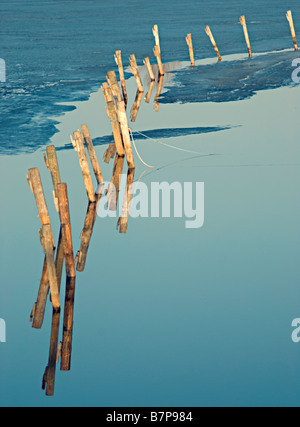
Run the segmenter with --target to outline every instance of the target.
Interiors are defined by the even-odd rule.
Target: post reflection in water
[[[46,396],[53,396],[55,391],[55,377],[60,358],[60,371],[70,371],[72,350],[75,295],[76,272],[83,272],[86,267],[88,254],[98,214],[98,209],[104,190],[104,184],[102,174],[88,128],[85,124],[77,133],[78,139],[84,140],[84,136],[88,135],[88,152],[98,184],[98,188],[93,198],[88,204],[83,228],[80,236],[81,242],[75,258],[74,257],[67,185],[61,183],[56,153],[54,146],[47,147],[48,159],[45,155],[46,165],[52,177],[54,202],[60,221],[60,230],[57,246],[53,248],[53,260],[55,260],[55,269],[53,262],[49,272],[49,251],[52,252],[52,244],[46,246],[44,234],[40,233],[42,245],[45,255],[37,300],[32,310],[30,318],[33,328],[41,328],[44,320],[46,305],[49,293],[52,306],[52,316],[48,363],[45,369],[42,381],[42,389],[46,391]],[[117,151],[116,142],[110,145],[103,156],[104,163],[109,164],[110,160],[114,159],[111,178],[106,191],[107,208],[115,213],[119,210],[119,217],[116,228],[122,235],[128,232],[129,210],[132,197],[132,191],[135,174],[135,168],[128,166],[127,177],[123,173],[125,157]],[[43,230],[52,230],[38,170],[29,170],[28,179],[29,184],[35,196]],[[144,94],[138,91],[133,105],[131,109],[131,121],[136,120]],[[160,76],[158,80],[154,104],[155,110],[159,112],[159,104],[158,100],[162,92],[164,77]],[[61,284],[64,264],[65,265],[66,279],[65,297],[62,314],[61,293]],[[52,291],[56,281],[52,282],[52,288],[49,284],[50,279],[56,274],[58,294],[53,302]],[[84,178],[88,178],[92,182],[87,164],[79,159]],[[156,83],[152,80],[144,102],[149,103]],[[62,339],[59,343],[60,325],[63,318]],[[79,150],[75,140],[75,151]],[[113,120],[112,124],[117,128],[117,124]],[[123,176],[126,183],[122,181]]]

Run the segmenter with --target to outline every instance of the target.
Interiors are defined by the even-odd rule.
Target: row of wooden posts
[[[115,53],[115,60],[118,67],[121,87],[121,92],[117,79],[116,74],[112,71],[108,73],[107,80],[112,90],[110,94],[105,83],[102,87],[106,101],[108,105],[108,114],[113,123],[115,123],[118,115],[122,115],[127,106],[128,96],[127,92],[123,65],[121,52],[120,50]],[[157,112],[159,108],[158,100],[162,91],[164,77],[165,73],[162,61],[160,39],[158,26],[156,24],[152,29],[155,40],[154,53],[157,60],[158,72],[158,77],[157,92],[155,98],[155,108]],[[139,69],[135,55],[133,54],[129,57],[130,70],[135,78],[137,85],[137,93],[135,101],[131,111],[131,121],[135,122],[140,105],[143,98],[144,90],[142,80],[140,76]],[[150,87],[145,99],[148,104],[154,87],[155,77],[155,73],[150,61],[149,57],[146,57],[143,62],[149,74],[150,80]],[[244,15],[240,17],[240,22],[242,26],[249,55],[249,58],[253,56],[246,20]],[[285,14],[289,23],[295,50],[298,51],[298,45],[293,20],[292,12],[290,10]],[[209,38],[216,53],[219,63],[223,60],[210,27],[206,26],[205,31]],[[186,39],[188,47],[192,67],[195,65],[195,58],[192,38],[192,34],[188,33]],[[113,96],[117,102],[116,106],[118,111],[113,111]],[[124,102],[124,104],[118,104]],[[116,144],[118,139],[117,137]]]
[[[245,16],[244,15],[240,17],[240,22],[243,28],[246,43],[249,55],[249,58],[253,56],[247,25]],[[295,51],[298,51],[298,47],[296,35],[293,20],[292,12],[289,10],[286,15],[286,17],[289,23]],[[208,35],[215,51],[217,55],[219,62],[223,60],[211,30],[208,25],[205,29],[206,34]],[[195,64],[195,60],[193,47],[192,36],[191,34],[187,34],[186,41],[189,49],[191,64],[193,67]]]
[[[73,328],[76,271],[81,273],[85,269],[87,257],[97,215],[97,208],[102,196],[104,180],[87,124],[83,125],[80,130],[75,131],[71,137],[77,154],[88,199],[88,207],[81,236],[81,247],[74,258],[74,255],[67,184],[61,182],[61,178],[56,150],[54,146],[47,147],[44,157],[45,163],[51,175],[53,184],[53,201],[59,215],[60,229],[58,241],[56,246],[39,169],[37,168],[29,169],[27,179],[30,187],[34,195],[41,225],[39,232],[41,244],[45,255],[37,300],[33,307],[30,317],[33,328],[40,329],[43,325],[47,300],[50,292],[50,298],[53,310],[49,355],[48,363],[43,378],[43,387],[46,391],[46,396],[52,396],[54,392],[56,365],[61,357],[61,371],[69,371],[71,367],[71,359]],[[131,151],[129,147],[125,145],[122,130],[126,129],[127,117],[122,105],[119,106],[121,112],[119,126],[119,144],[110,144],[103,157],[105,164],[115,157],[110,183],[111,181],[112,187],[108,186],[107,193],[109,210],[117,210],[120,177],[123,172],[125,154]],[[131,192],[135,170],[132,156],[128,161],[128,168],[126,189],[122,213],[117,225],[120,233],[127,233]],[[63,269],[64,264],[66,273],[66,286],[63,323],[63,335],[62,340],[59,344],[59,332],[61,308],[60,294]],[[89,162],[92,166],[98,187],[95,191]],[[113,88],[107,85],[106,89],[110,92]]]
[[[39,232],[41,244],[45,255],[37,300],[33,308],[30,319],[34,328],[40,329],[43,325],[46,304],[49,291],[53,310],[49,357],[43,380],[43,386],[49,396],[53,395],[57,359],[61,355],[61,370],[70,370],[71,360],[76,270],[80,272],[84,271],[89,247],[97,214],[97,207],[102,195],[101,191],[95,191],[89,165],[90,160],[98,187],[104,185],[104,178],[97,157],[90,133],[87,125],[83,125],[80,130],[75,131],[71,137],[71,141],[78,156],[88,200],[88,207],[83,230],[81,234],[81,247],[74,258],[74,255],[67,184],[62,183],[58,163],[57,154],[54,146],[47,147],[45,158],[46,166],[51,174],[53,185],[53,198],[56,209],[59,213],[60,231],[57,246],[55,243],[49,214],[44,193],[40,174],[37,168],[30,169],[27,176],[28,182],[35,198],[41,225]],[[119,178],[123,171],[124,161],[126,156],[128,168],[126,189],[122,215],[119,219],[117,226],[121,234],[127,232],[132,183],[134,179],[135,165],[131,141],[131,135],[126,112],[128,97],[122,60],[121,51],[116,51],[115,58],[119,72],[120,86],[115,72],[110,70],[107,74],[107,82],[103,83],[102,89],[106,104],[106,111],[111,123],[114,143],[110,144],[104,155],[104,162],[108,164],[111,159],[115,159],[111,179],[112,188],[116,189],[117,194],[112,194],[110,186],[107,190],[109,209],[117,210],[119,183]],[[135,78],[137,85],[137,96],[131,111],[131,118],[134,122],[144,91],[135,55],[130,55],[130,69]],[[156,24],[153,29],[155,40],[154,53],[157,59],[159,77],[158,81],[156,99],[160,96],[162,89],[164,74],[158,28]],[[66,288],[64,309],[63,332],[62,342],[58,344],[60,316],[61,309],[60,296],[61,283],[64,263],[66,274]],[[154,72],[148,57],[143,61],[149,73],[151,83],[149,91],[145,101],[149,102],[155,79]],[[252,54],[245,17],[241,16],[240,21],[243,27],[250,57]],[[295,49],[298,49],[291,11],[287,11],[287,18],[290,24]],[[191,33],[187,37],[192,66],[195,63]],[[206,32],[210,38],[217,54],[219,61],[222,59],[210,29],[208,26]]]

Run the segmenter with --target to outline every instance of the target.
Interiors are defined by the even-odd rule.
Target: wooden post
[[[205,31],[207,35],[208,35],[213,46],[218,58],[218,62],[220,62],[222,61],[222,57],[221,56],[218,48],[212,33],[210,27],[208,26],[206,26]]]
[[[85,186],[89,201],[91,202],[95,202],[95,193],[91,176],[88,161],[87,155],[85,151],[84,144],[84,139],[82,134],[79,130],[74,132],[75,147],[74,147],[78,154],[80,166],[82,171],[83,178]]]
[[[42,230],[40,230],[40,234],[42,246],[45,253],[46,254],[47,270],[50,287],[52,304],[55,311],[59,310],[60,308],[59,294],[54,257],[55,244],[47,206],[46,203],[42,185],[40,175],[38,169],[34,168],[29,170],[27,177],[28,182],[35,197],[36,203],[38,209]]]
[[[155,82],[153,81],[151,81],[148,93],[146,95],[145,99],[146,103],[150,103],[151,98],[154,86],[155,86]]]
[[[121,50],[115,52],[115,60],[119,70],[119,74],[122,88],[123,96],[126,105],[127,103],[128,97],[127,93],[126,84],[124,73],[123,65],[122,60]]]
[[[58,184],[58,194],[59,212],[62,229],[62,238],[64,250],[65,263],[67,276],[71,277],[75,277],[75,265],[74,260],[71,227],[70,221],[69,204],[67,192],[67,184]]]
[[[37,300],[35,304],[30,317],[30,321],[32,321],[32,327],[36,329],[40,329],[43,323],[46,304],[47,299],[50,287],[49,286],[49,282],[47,266],[47,261],[46,257],[45,257],[40,285]],[[58,240],[56,255],[56,259],[55,263],[57,280],[58,286],[58,290],[60,291],[61,280],[62,274],[64,255],[62,240],[62,233],[60,228],[59,242]]]
[[[154,48],[154,55],[156,56],[158,64],[159,71],[159,75],[162,76],[164,76],[164,71],[162,62],[161,58],[161,54],[159,46],[156,45]]]
[[[129,59],[130,61],[130,69],[136,80],[139,92],[143,93],[144,91],[138,67],[135,55],[133,54],[132,54]]]
[[[293,40],[294,44],[295,51],[298,51],[298,46],[296,36],[293,20],[292,12],[289,10],[286,15],[287,19],[289,23]]]
[[[80,250],[78,251],[75,259],[75,263],[77,263],[76,268],[77,272],[83,272],[85,268],[88,250],[90,245],[91,238],[93,233],[94,226],[96,221],[97,213],[97,203],[101,198],[102,194],[97,194],[97,202],[93,203],[89,203],[87,212],[85,220],[84,227],[80,236],[81,242]]]
[[[52,319],[51,336],[50,340],[49,357],[48,362],[43,379],[43,383],[42,387],[43,391],[46,387],[46,396],[53,396],[54,394],[55,379],[58,348],[59,327],[60,321],[60,312],[53,311]]]
[[[122,101],[123,99],[123,98],[115,72],[113,71],[109,71],[107,74],[107,81],[110,86],[112,90],[113,95],[116,99],[118,101]]]
[[[246,42],[249,54],[249,57],[252,57],[252,52],[249,37],[245,16],[241,16],[240,18],[240,22],[243,28]]]
[[[190,58],[191,62],[191,66],[195,66],[194,52],[193,49],[192,36],[191,34],[187,34],[186,41],[189,48]]]
[[[156,93],[154,105],[155,107],[155,111],[158,112],[159,110],[159,103],[158,101],[162,91],[163,86],[164,78],[163,76],[160,76],[157,87],[157,91]]]
[[[141,103],[141,102],[143,98],[143,93],[141,93],[138,89],[136,96],[135,101],[131,109],[131,121],[134,122],[136,121],[137,116]]]
[[[120,101],[122,102],[118,102],[118,108],[117,110],[118,114],[118,118],[120,123],[122,134],[124,145],[126,156],[129,168],[135,168],[134,160],[133,158],[131,142],[128,123],[124,101]]]
[[[115,143],[112,143],[111,145],[110,143],[107,149],[104,154],[103,159],[106,164],[109,164],[110,160],[115,158],[116,152],[116,147]]]
[[[102,174],[97,157],[93,143],[90,134],[89,130],[87,125],[82,125],[81,128],[85,143],[87,147],[88,152],[94,172],[98,184],[104,183],[103,175]]]
[[[54,247],[52,230],[50,224],[45,224],[40,231],[41,244],[46,255],[47,267],[47,272],[49,281],[51,296],[52,305],[54,310],[56,311],[60,310],[59,291],[54,255],[55,247]]]
[[[61,370],[70,370],[72,342],[73,320],[74,307],[75,285],[75,279],[76,275],[73,248],[70,217],[68,197],[66,184],[60,184],[58,187],[58,193],[59,211],[62,228],[62,233],[64,249],[65,262],[67,279],[66,284],[66,289],[64,313],[64,328],[62,345],[61,366]]]
[[[135,171],[133,169],[129,169],[128,171],[127,178],[127,182],[123,206],[122,215],[119,219],[117,226],[117,230],[119,227],[119,232],[122,234],[126,234],[128,226],[129,214],[130,203],[132,195],[132,183],[133,185]]]
[[[149,57],[148,57],[144,59],[144,64],[146,67],[149,73],[150,78],[151,82],[156,80],[155,79],[155,78],[152,66],[151,65]]]
[[[152,30],[153,34],[153,35],[155,39],[155,43],[157,47],[158,45],[159,51],[160,53],[161,51],[160,44],[160,40],[158,26],[156,25],[155,24]]]
[[[47,146],[46,149],[47,157],[44,153],[44,157],[45,163],[47,168],[51,174],[54,189],[53,192],[53,198],[56,209],[58,212],[57,191],[57,184],[61,182],[60,174],[59,170],[57,157],[55,147],[53,146]]]
[[[107,109],[106,107],[107,114],[111,122],[114,139],[116,148],[117,151],[119,156],[124,156],[125,154],[123,145],[122,132],[121,134],[120,124],[118,120],[118,118],[116,106],[114,102],[113,93],[111,87],[106,83],[105,82],[102,86],[102,90],[107,104]]]

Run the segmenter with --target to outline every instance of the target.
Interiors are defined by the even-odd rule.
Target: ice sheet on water
[[[168,103],[215,102],[225,102],[243,100],[251,97],[261,90],[272,89],[295,84],[292,79],[292,73],[295,69],[292,65],[292,61],[299,56],[299,52],[281,51],[262,55],[255,56],[251,59],[247,58],[244,60],[226,60],[220,63],[205,65],[201,65],[186,68],[175,73],[172,87],[165,86],[166,92],[161,96],[160,103]]]

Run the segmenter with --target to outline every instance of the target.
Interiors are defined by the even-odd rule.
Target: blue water
[[[300,213],[299,144],[299,89],[291,81],[291,62],[296,57],[285,15],[292,8],[296,30],[300,31],[300,6],[298,1],[178,1],[26,1],[0,2],[1,55],[7,63],[7,82],[1,84],[0,125],[0,200],[0,258],[1,262],[0,315],[7,323],[7,344],[0,343],[0,406],[300,406],[299,391],[300,378],[299,347],[291,341],[291,321],[300,317],[299,260],[300,243],[299,218]],[[96,220],[85,271],[76,277],[73,346],[71,372],[64,373],[57,367],[54,397],[47,398],[41,388],[43,374],[48,361],[52,310],[48,300],[42,331],[33,330],[28,320],[38,289],[44,257],[38,235],[39,221],[33,196],[27,184],[26,173],[30,167],[39,167],[55,237],[57,239],[60,223],[52,199],[52,183],[39,148],[46,146],[57,129],[52,118],[69,111],[57,152],[62,180],[68,184],[74,251],[80,248],[80,235],[85,223],[87,200],[77,155],[69,143],[69,127],[86,123],[91,126],[97,153],[105,180],[110,181],[114,163],[107,165],[101,160],[107,144],[112,142],[108,120],[97,97],[93,100],[96,110],[92,116],[87,105],[77,104],[99,89],[109,69],[116,69],[113,53],[121,48],[125,65],[130,54],[135,52],[139,65],[148,54],[154,64],[152,27],[159,24],[164,64],[179,60],[185,65],[166,78],[158,115],[150,104],[143,102],[135,124],[131,124],[138,149],[145,160],[156,167],[147,170],[136,156],[136,178],[150,187],[152,182],[205,182],[205,223],[202,229],[187,230],[182,218],[130,218],[126,236],[116,232],[117,219]],[[211,26],[222,55],[239,54],[245,57],[190,68],[185,36],[192,32],[196,59],[214,58],[214,52],[204,31],[207,24]],[[240,14],[246,14],[253,53],[270,53],[249,60],[239,19]],[[168,146],[156,145],[149,138],[166,141]],[[170,145],[191,151],[186,153],[170,149]],[[61,319],[59,339],[63,328]]]
[[[188,32],[192,32],[196,59],[214,56],[210,42],[204,31],[206,24],[210,25],[222,55],[246,52],[242,29],[239,23],[239,15],[246,14],[253,51],[261,52],[291,48],[292,44],[289,27],[285,15],[287,9],[293,9],[295,28],[300,28],[300,6],[298,1],[292,0],[288,2],[277,0],[270,2],[230,0],[226,2],[206,0],[196,1],[162,0],[142,3],[138,0],[118,1],[62,1],[20,0],[16,1],[1,1],[0,8],[1,57],[7,62],[7,82],[0,84],[0,123],[1,131],[0,154],[14,154],[22,152],[31,152],[47,144],[56,131],[54,122],[50,118],[73,108],[56,104],[63,102],[74,102],[88,98],[90,92],[99,88],[109,69],[117,69],[113,57],[115,50],[122,49],[125,66],[131,53],[135,53],[139,64],[148,55],[154,63],[152,27],[155,23],[159,25],[161,39],[163,62],[189,60],[185,37]],[[203,79],[197,75],[196,82],[200,91]],[[190,79],[195,82],[189,72],[184,78],[185,83]],[[170,102],[178,99],[175,93]]]

